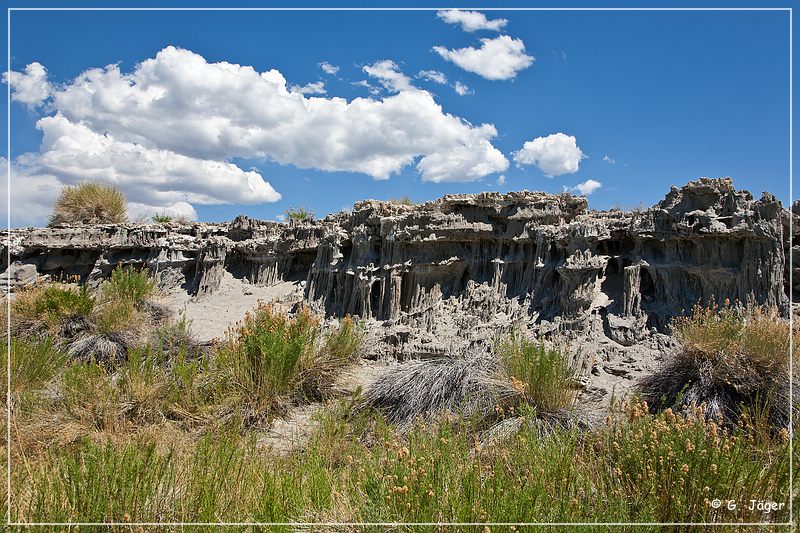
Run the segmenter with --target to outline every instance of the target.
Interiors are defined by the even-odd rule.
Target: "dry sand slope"
[[[279,283],[268,287],[252,285],[240,279],[235,278],[231,273],[226,271],[219,289],[212,294],[195,297],[188,295],[184,290],[178,289],[167,294],[165,303],[178,312],[184,312],[193,332],[200,341],[209,341],[214,338],[224,338],[227,329],[243,319],[246,313],[256,307],[259,301],[291,304],[302,299],[302,291],[301,282],[296,281]]]

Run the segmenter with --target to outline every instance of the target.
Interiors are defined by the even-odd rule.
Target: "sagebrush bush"
[[[571,408],[575,397],[574,378],[575,372],[559,350],[546,347],[543,343],[530,340],[519,334],[515,334],[506,340],[500,343],[497,349],[502,362],[515,385],[522,394],[526,402],[541,413],[553,413]]]
[[[776,430],[789,424],[789,324],[774,312],[757,308],[739,309],[726,305],[721,307],[695,307],[691,316],[677,319],[673,323],[673,331],[680,346],[655,373],[643,379],[639,385],[642,396],[654,411],[691,405],[704,405],[707,415],[727,424],[737,424],[741,415],[746,410],[750,416],[766,417],[765,422]]]
[[[136,305],[140,305],[145,300],[155,294],[156,290],[156,286],[154,281],[145,270],[140,270],[133,268],[124,268],[120,267],[113,270],[109,279],[101,285],[101,292],[107,299],[129,301]]]
[[[57,199],[49,222],[50,226],[61,224],[123,224],[127,222],[126,200],[122,192],[114,186],[89,181],[73,186],[65,186]]]

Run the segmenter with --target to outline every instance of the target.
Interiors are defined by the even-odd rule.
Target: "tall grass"
[[[18,291],[12,304],[12,321],[24,324],[40,321],[52,327],[59,325],[62,321],[72,318],[88,318],[95,309],[96,299],[85,285],[77,286],[66,283],[54,282],[35,285],[29,288]]]
[[[49,223],[52,226],[60,224],[123,224],[127,222],[126,200],[121,191],[113,186],[89,181],[73,186],[65,186],[56,200]]]
[[[246,315],[244,320],[230,332],[226,341],[218,348],[215,363],[223,377],[225,396],[233,395],[245,408],[253,420],[279,412],[293,401],[322,399],[338,373],[350,363],[362,339],[360,327],[350,318],[343,320],[338,330],[322,339],[319,320],[305,307],[291,318],[270,305],[262,305]]]

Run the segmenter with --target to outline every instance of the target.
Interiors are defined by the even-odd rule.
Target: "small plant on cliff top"
[[[285,212],[286,219],[290,221],[310,221],[314,220],[315,213],[301,206],[296,208],[294,207],[289,207]]]
[[[113,186],[89,181],[73,186],[67,186],[63,188],[56,202],[49,222],[50,226],[61,224],[123,224],[127,222],[126,199],[120,190]]]

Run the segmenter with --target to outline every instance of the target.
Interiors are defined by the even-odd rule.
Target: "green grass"
[[[24,320],[41,320],[50,325],[54,325],[65,319],[75,317],[88,317],[94,310],[96,303],[96,299],[85,285],[77,286],[65,283],[45,283],[17,293],[12,306],[12,316]]]
[[[501,359],[517,388],[523,395],[526,402],[542,413],[556,412],[570,408],[574,400],[574,371],[559,350],[548,348],[542,343],[530,340],[518,334],[513,335],[499,344],[498,349]]]
[[[55,449],[31,469],[15,469],[14,486],[25,487],[24,496],[15,499],[14,516],[20,520],[218,521],[400,521],[404,522],[561,521],[763,521],[765,516],[742,507],[734,511],[712,508],[709,500],[734,493],[744,499],[766,497],[785,502],[788,498],[787,441],[774,441],[769,449],[754,447],[745,439],[713,427],[704,418],[648,414],[643,406],[632,406],[625,415],[595,433],[581,434],[574,430],[559,430],[543,437],[530,426],[497,447],[482,448],[470,433],[453,424],[418,427],[402,438],[374,416],[346,419],[344,406],[324,417],[307,450],[281,457],[257,446],[253,440],[228,431],[209,436],[185,447],[165,446],[156,438],[133,440],[117,445],[83,440],[66,449]],[[788,519],[787,510],[768,515],[774,522]],[[372,441],[371,447],[360,443],[362,437]]]
[[[151,217],[152,221],[157,224],[166,224],[170,223],[173,219],[171,216],[164,214],[156,214]]]

